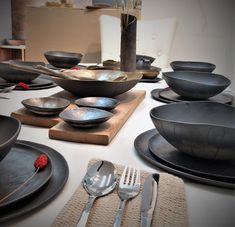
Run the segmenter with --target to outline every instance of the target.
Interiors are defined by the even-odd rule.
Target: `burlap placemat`
[[[184,184],[182,179],[166,173],[161,173],[159,178],[158,187],[158,196],[153,216],[152,227],[166,227],[170,226],[175,227],[179,226],[180,227],[188,226],[186,202]],[[97,198],[92,208],[87,225],[87,227],[109,227],[113,225],[114,219],[120,202],[116,188],[114,191],[106,196]],[[88,195],[83,187],[82,182],[71,198],[64,207],[56,218],[52,226],[55,227],[71,227],[76,226],[83,209],[88,199]],[[139,195],[133,199],[128,201],[125,208],[125,211],[122,222],[122,226],[131,227],[140,226],[140,210],[142,187],[145,179],[150,173],[141,170],[141,190]],[[121,176],[124,166],[115,164],[118,174]],[[90,165],[98,160],[91,160],[88,165]]]

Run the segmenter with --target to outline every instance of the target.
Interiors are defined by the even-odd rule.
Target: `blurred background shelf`
[[[26,46],[24,45],[16,45],[18,46],[12,45],[0,45],[0,62],[3,61],[14,59],[18,59],[24,61],[25,59]]]

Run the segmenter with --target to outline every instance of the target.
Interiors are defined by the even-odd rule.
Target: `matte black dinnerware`
[[[104,97],[84,97],[86,98],[82,98],[75,100],[75,104],[78,106],[85,107],[97,108],[107,110],[111,110],[115,108],[119,103],[116,99]]]
[[[185,97],[181,96],[176,93],[171,89],[168,87],[169,88],[159,89],[155,89],[151,92],[152,96],[158,100],[161,99],[168,103],[174,102],[191,101],[210,101],[217,102],[225,104],[230,104],[232,101],[232,96],[226,93],[221,93],[206,100],[199,100]]]
[[[230,85],[231,81],[227,78],[221,75],[217,74],[197,72],[184,71],[182,72],[176,71],[178,72],[167,72],[163,73],[163,78],[171,89],[178,94],[185,97],[196,99],[207,99],[216,95],[220,93],[224,90]]]
[[[23,82],[27,83],[32,81],[37,78],[40,74],[38,73],[27,72],[15,69],[13,69],[7,62],[5,63],[0,63],[0,77],[4,79],[5,81],[10,82],[18,83],[19,82]],[[11,61],[12,63],[20,65],[33,67],[39,65],[46,65],[42,62],[23,61],[16,60],[12,60],[8,62],[10,63]]]
[[[190,61],[174,61],[170,63],[171,66],[174,71],[190,71],[207,72],[213,72],[215,69],[216,67],[217,66],[211,63],[206,62]]]
[[[27,89],[21,86],[17,85],[16,86],[14,89],[15,90],[26,90],[24,91],[31,90],[39,90],[43,89],[52,88],[58,86],[54,82],[45,78],[45,79],[40,76],[34,80],[28,83],[27,82],[28,87]],[[3,88],[15,85],[16,84],[12,82],[8,82],[0,78],[0,88],[3,89]]]
[[[136,69],[150,69],[152,62],[156,59],[152,57],[151,56],[141,55],[140,55],[136,55]]]
[[[112,117],[114,115],[113,114],[107,111],[95,108],[81,107],[82,108],[72,109],[66,110],[60,113],[59,115],[63,120],[69,124],[74,127],[78,127],[85,128],[98,126],[100,124],[106,121]]]
[[[14,209],[11,207],[2,209],[0,213],[0,223],[3,223],[9,226],[10,224],[6,221],[11,221],[17,218],[22,218],[23,215],[31,213],[48,204],[63,188],[68,179],[69,171],[67,163],[63,156],[55,150],[47,146],[40,144],[27,141],[20,141],[18,140],[9,153],[10,158],[14,158],[21,161],[20,156],[21,158],[21,153],[17,151],[19,143],[32,148],[32,152],[30,154],[34,153],[34,148],[35,148],[46,154],[49,158],[51,162],[52,167],[52,175],[48,183],[44,185],[41,189],[28,198],[25,199],[14,205]],[[7,164],[5,172],[9,172],[12,167]],[[26,163],[22,163],[23,166]]]
[[[69,100],[61,98],[53,97],[39,97],[37,98],[31,98],[23,100],[22,103],[26,109],[27,108],[30,111],[37,114],[42,115],[52,115],[60,113],[62,111],[69,106],[70,102]]]
[[[152,120],[155,126],[163,137],[171,144],[179,150],[192,156],[214,160],[226,160],[235,159],[235,108],[231,106],[214,102],[204,101],[196,101],[192,102],[185,102],[173,103],[151,109],[150,114]]]
[[[211,160],[209,160],[193,157],[189,155],[183,153],[179,151],[165,140],[156,130],[156,135],[149,139],[149,150],[155,155],[157,159],[160,159],[162,163],[167,163],[167,165],[178,169],[191,174],[209,178],[211,179],[224,181],[231,182],[235,182],[235,172],[230,170],[235,168],[235,160],[223,161],[219,160],[211,162]]]
[[[104,97],[113,97],[126,92],[135,86],[139,81],[142,77],[142,74],[136,73],[124,73],[122,74],[127,76],[126,80],[118,81],[99,80],[75,79],[65,79],[56,77],[52,77],[53,81],[62,88],[76,96],[81,97],[91,97],[95,96]],[[102,73],[102,70],[89,70],[95,73]]]
[[[36,160],[38,156],[45,153],[34,147],[32,147],[22,144],[16,142],[11,150],[1,163],[0,168],[1,177],[0,178],[0,212],[10,206],[14,205],[27,198],[31,196],[43,187],[50,179],[52,175],[52,164],[49,157],[47,165],[43,170],[35,174],[33,178],[19,190],[14,193],[9,197],[2,200],[5,196],[9,194],[22,185],[28,179],[35,173],[34,161]]]
[[[77,53],[62,51],[48,51],[44,53],[44,55],[48,62],[53,66],[57,68],[71,68],[77,65],[81,60],[83,56],[81,53]]]
[[[156,78],[159,74],[161,70],[161,68],[153,66],[152,66],[148,69],[140,69],[136,70],[136,72],[144,74],[143,75],[143,79],[152,79]]]
[[[166,162],[164,162],[159,158],[158,158],[150,151],[149,146],[149,140],[158,133],[156,129],[152,129],[142,133],[138,136],[136,138],[134,142],[135,149],[139,156],[144,159],[147,163],[147,164],[150,163],[151,165],[173,174],[177,176],[185,178],[194,181],[204,184],[233,189],[235,188],[235,184],[234,181],[222,181],[224,180],[218,178],[217,180],[201,175],[199,175],[187,172],[182,169],[179,169],[175,167],[177,166],[170,165]],[[234,172],[234,162],[229,164],[226,160],[227,164],[226,168],[232,172]],[[210,165],[211,160],[201,160],[204,161],[208,161],[208,165]],[[222,163],[222,168],[226,167]],[[200,163],[197,164],[200,165]],[[220,166],[217,167],[220,168]]]
[[[11,148],[14,144],[16,140],[21,129],[21,125],[20,121],[14,118],[8,116],[0,115],[0,132],[1,130],[0,137],[0,161],[5,157],[10,150]],[[1,176],[1,172],[0,174]]]

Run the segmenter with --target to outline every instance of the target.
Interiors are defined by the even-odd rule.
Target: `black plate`
[[[12,192],[27,180],[31,176],[35,173],[34,161],[42,152],[35,148],[30,147],[23,144],[16,143],[13,149],[11,149],[9,153],[2,161],[0,165],[0,171],[1,175],[0,182],[0,200],[5,196]],[[22,200],[31,195],[37,191],[47,183],[52,175],[52,166],[49,160],[48,164],[44,170],[39,172],[21,189],[12,195],[7,199],[3,202],[0,203],[0,210],[6,207]]]
[[[164,99],[166,99],[172,102],[189,101],[199,101],[199,100],[187,98],[181,96],[177,94],[169,88],[167,88],[169,87],[165,88],[160,91],[159,92],[159,96]],[[226,104],[230,104],[232,101],[232,97],[229,96],[229,95],[221,93],[222,94],[219,94],[206,100],[207,101],[212,101],[221,103]],[[204,99],[203,101],[205,101]]]
[[[149,141],[149,148],[152,153],[159,159],[163,162],[170,166],[191,174],[212,179],[221,181],[225,181],[231,183],[235,183],[235,161],[215,161],[205,160],[200,158],[196,158],[183,153],[179,151],[165,140],[159,133],[155,134]]]
[[[162,80],[163,79],[157,77],[152,79],[146,78],[139,79],[141,80],[138,82],[150,83],[154,83],[158,82]]]
[[[161,89],[155,89],[151,91],[151,97],[156,100],[159,101],[166,103],[170,103],[173,102],[169,100],[164,98],[160,97],[159,93],[161,93],[159,92],[163,90]]]
[[[16,218],[34,211],[41,207],[46,205],[50,201],[61,191],[67,181],[69,172],[68,166],[66,161],[63,156],[53,149],[44,145],[31,142],[27,141],[22,141],[18,140],[16,144],[22,144],[29,147],[36,148],[47,155],[51,161],[52,169],[52,174],[51,178],[48,183],[32,196],[25,199],[21,202],[15,205],[13,210],[11,207],[5,209],[0,211],[0,223],[12,220]],[[8,154],[11,155],[11,150]]]
[[[29,83],[26,84],[30,86],[29,87],[28,89],[25,89],[19,86],[18,86],[13,90],[37,90],[51,88],[57,86],[54,82],[45,78],[38,78],[34,80]],[[4,80],[0,78],[0,88],[3,88],[14,85],[14,83],[5,82]]]
[[[225,182],[208,178],[195,175],[188,173],[168,165],[157,158],[151,152],[148,147],[149,143],[149,139],[153,137],[157,133],[156,129],[151,129],[141,134],[135,139],[134,144],[136,151],[139,155],[141,157],[151,164],[156,167],[158,167],[164,170],[180,177],[181,177],[201,183],[216,186],[227,188],[231,188],[233,189],[235,188],[235,184],[233,183]]]

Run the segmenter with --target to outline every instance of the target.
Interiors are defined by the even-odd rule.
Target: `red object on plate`
[[[19,82],[17,85],[24,88],[25,89],[29,89],[29,85],[24,83],[25,82]]]
[[[34,163],[35,168],[38,170],[38,169],[40,170],[44,168],[45,168],[48,163],[48,157],[44,154],[42,154],[38,156]]]
[[[70,69],[72,70],[80,70],[82,68],[75,66]]]

